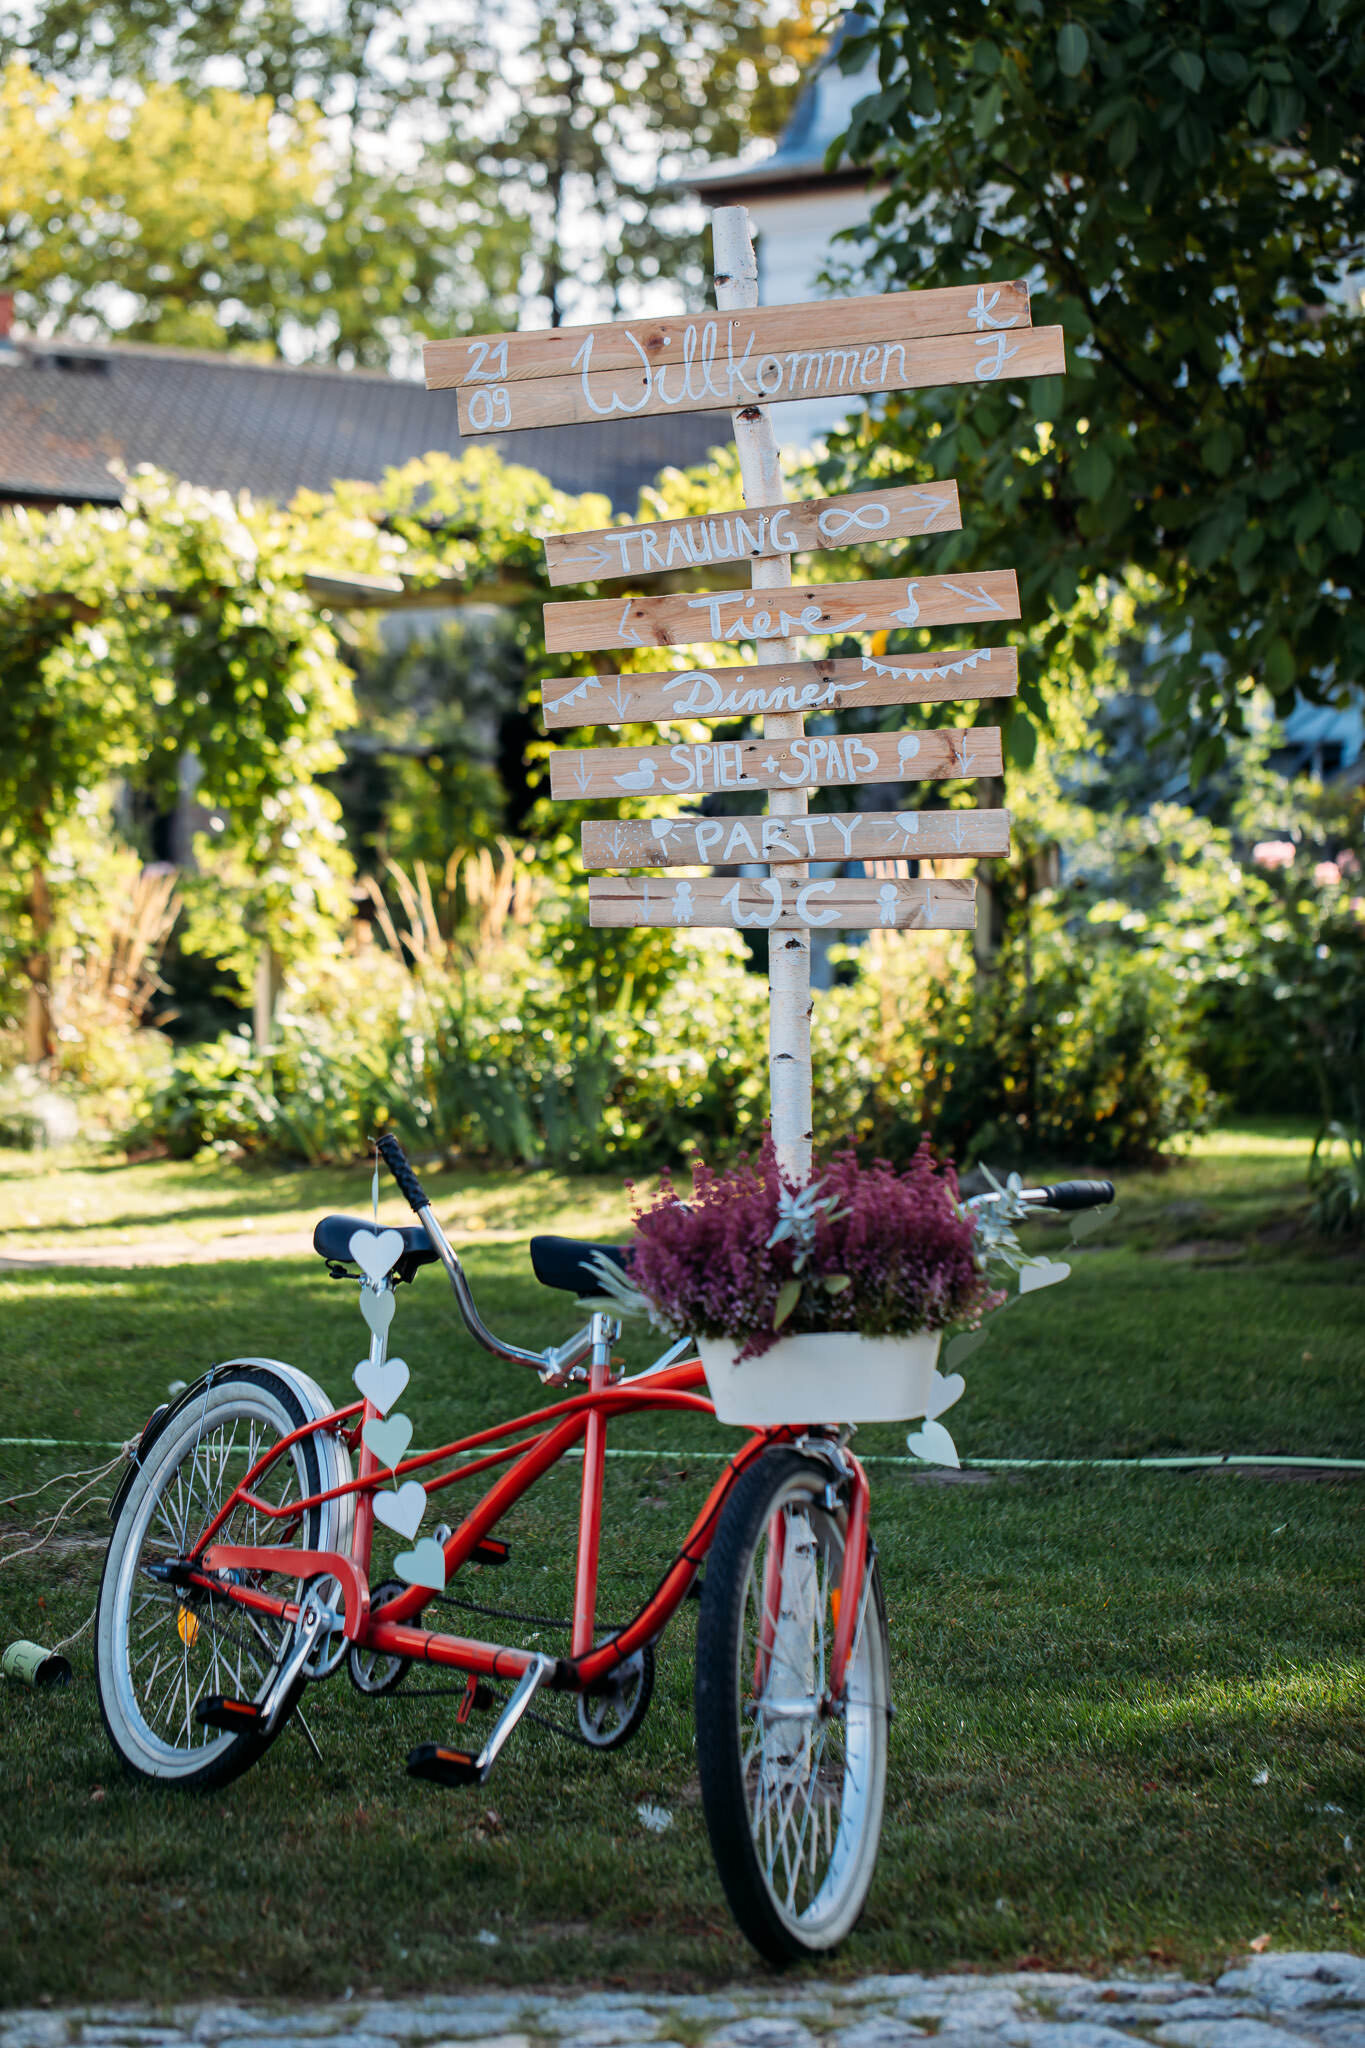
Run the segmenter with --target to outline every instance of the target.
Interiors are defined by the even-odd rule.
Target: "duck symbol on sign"
[[[919,618],[919,606],[914,594],[918,586],[918,578],[906,584],[906,601],[903,607],[891,613],[890,617],[898,623],[907,627],[915,627]]]
[[[623,789],[633,791],[649,791],[653,786],[656,770],[653,762],[647,759],[636,768],[617,775],[613,778],[617,786]]]

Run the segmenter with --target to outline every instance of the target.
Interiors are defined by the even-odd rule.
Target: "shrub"
[[[175,1158],[192,1157],[206,1148],[235,1146],[249,1152],[265,1149],[274,1117],[264,1064],[246,1037],[232,1033],[212,1042],[177,1050],[163,1080],[153,1091],[124,1140],[130,1151],[161,1145]]]
[[[951,989],[944,997],[923,1044],[922,1090],[914,1101],[912,1128],[929,1128],[937,1143],[964,1160],[1051,1157],[1097,1164],[1146,1162],[1207,1121],[1211,1091],[1193,1064],[1178,991],[1169,973],[1149,959],[1103,944],[1090,949],[1061,932],[1030,947],[1016,941],[1001,955],[989,984],[974,991]],[[893,1149],[903,1149],[908,1133],[903,1119],[887,1133]]]

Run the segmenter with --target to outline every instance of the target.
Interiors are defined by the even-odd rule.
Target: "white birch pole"
[[[769,933],[770,1069],[771,1130],[780,1169],[800,1187],[810,1179],[812,1132],[810,937],[807,931]],[[758,307],[757,269],[746,208],[738,206],[717,209],[712,215],[716,304],[720,311],[748,310]],[[753,404],[731,414],[747,506],[775,505],[786,498],[770,408]],[[754,588],[788,587],[792,581],[791,558],[785,555],[752,561],[750,582]],[[802,713],[766,715],[761,721],[764,737],[787,740],[805,733]],[[806,791],[777,790],[769,794],[769,812],[790,817],[807,815]],[[796,640],[763,642],[764,662],[794,661],[801,657]],[[783,864],[783,876],[807,875],[806,864]]]

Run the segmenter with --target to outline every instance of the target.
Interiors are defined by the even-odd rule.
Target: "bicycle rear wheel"
[[[826,1506],[829,1469],[792,1451],[766,1454],[734,1488],[708,1560],[696,1647],[696,1728],[703,1807],[716,1864],[732,1910],[744,1934],[770,1962],[782,1964],[832,1948],[849,1933],[863,1910],[875,1867],[885,1793],[890,1703],[885,1611],[875,1559],[869,1560],[843,1700],[834,1711],[822,1712],[837,1616],[847,1524],[846,1509]]]
[[[254,1732],[238,1734],[200,1726],[195,1715],[200,1699],[217,1693],[255,1701],[262,1695],[290,1626],[203,1591],[181,1591],[154,1575],[155,1567],[177,1560],[190,1550],[255,1461],[286,1435],[330,1410],[320,1389],[291,1367],[256,1361],[220,1368],[209,1384],[169,1418],[123,1502],[106,1555],[98,1602],[95,1653],[97,1694],[106,1730],[123,1761],[136,1775],[202,1789],[228,1782],[256,1761],[268,1745]],[[275,1520],[240,1506],[219,1533],[223,1542],[272,1544],[304,1549],[347,1547],[354,1506],[349,1497]],[[300,1438],[271,1467],[255,1489],[263,1502],[285,1508],[351,1476],[349,1458],[336,1436],[320,1432]],[[294,1586],[275,1578],[272,1589],[293,1595]]]

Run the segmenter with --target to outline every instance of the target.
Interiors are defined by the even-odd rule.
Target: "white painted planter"
[[[720,1422],[755,1426],[907,1420],[925,1416],[942,1333],[873,1338],[842,1331],[799,1334],[780,1340],[761,1356],[736,1362],[737,1345],[726,1339],[701,1338],[697,1347]]]

